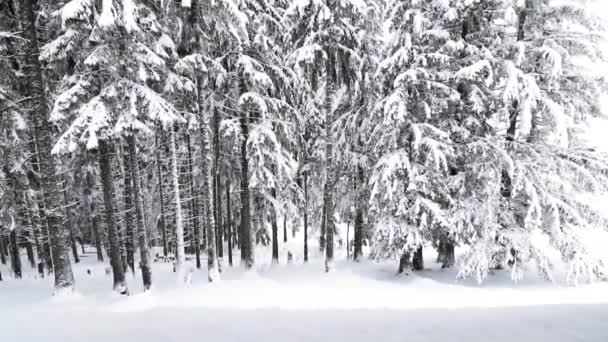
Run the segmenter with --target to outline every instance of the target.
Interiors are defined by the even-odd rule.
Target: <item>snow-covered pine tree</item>
[[[342,86],[349,87],[358,76],[357,71],[362,58],[354,51],[361,44],[359,34],[362,22],[361,17],[368,7],[364,1],[310,1],[298,1],[291,4],[285,14],[289,23],[288,38],[295,48],[290,57],[301,75],[310,77],[313,90],[319,80],[324,80],[322,107],[324,118],[323,123],[325,150],[325,163],[324,167],[325,179],[323,196],[327,213],[325,220],[327,224],[325,231],[326,241],[326,272],[332,268],[334,254],[333,241],[335,228],[334,215],[335,205],[334,201],[337,170],[334,164],[334,113],[340,97],[345,91],[339,91]]]
[[[52,118],[56,123],[64,120],[72,121],[54,148],[55,153],[74,151],[80,146],[99,150],[102,179],[113,179],[104,172],[111,172],[111,167],[103,168],[105,157],[110,165],[109,154],[113,148],[113,143],[123,136],[127,145],[140,253],[140,261],[145,291],[152,286],[148,240],[148,234],[144,222],[144,211],[139,163],[136,148],[136,134],[149,134],[157,121],[167,130],[175,123],[184,121],[180,114],[152,88],[163,80],[166,53],[164,49],[168,44],[152,9],[131,0],[124,1],[119,4],[104,0],[99,14],[93,2],[85,0],[72,0],[53,14],[58,18],[62,28],[62,34],[43,48],[40,58],[48,62],[74,64],[73,72],[62,80],[63,87],[55,102]],[[119,280],[124,278],[117,230],[112,221],[106,223],[110,238],[111,261],[115,279],[115,290],[125,293],[126,285]],[[111,181],[104,182],[104,195],[111,203],[114,199],[110,192]],[[81,39],[86,39],[91,43],[86,45],[75,44]],[[110,208],[106,207],[106,218],[112,217]]]

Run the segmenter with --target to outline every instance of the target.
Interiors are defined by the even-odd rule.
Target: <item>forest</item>
[[[336,248],[345,249],[348,260],[392,261],[396,273],[424,271],[423,248],[433,248],[443,269],[455,269],[456,278],[483,282],[496,271],[505,270],[512,281],[521,281],[531,266],[542,279],[553,280],[558,261],[566,269],[567,283],[576,284],[608,279],[608,255],[593,252],[593,234],[607,232],[608,152],[589,143],[587,128],[608,115],[608,20],[596,1],[510,0],[4,0],[0,1],[0,258],[5,270],[0,277],[20,279],[27,264],[42,278],[53,278],[55,293],[78,289],[73,267],[90,247],[99,263],[109,263],[108,291],[129,295],[129,285],[151,289],[155,282],[153,263],[172,262],[178,284],[189,284],[193,272],[205,272],[208,282],[217,282],[229,267],[256,268],[256,250],[269,250],[272,264],[309,261],[309,254],[324,256],[319,273],[334,271]],[[141,284],[128,284],[126,277],[137,272]],[[281,249],[287,243],[298,248]]]

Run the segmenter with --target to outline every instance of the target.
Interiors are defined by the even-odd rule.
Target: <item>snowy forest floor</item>
[[[147,342],[176,341],[344,341],[355,342],[376,339],[384,341],[552,341],[608,341],[608,284],[600,283],[570,287],[529,279],[514,286],[506,272],[493,275],[481,286],[472,281],[455,281],[455,271],[443,271],[434,262],[432,251],[425,251],[427,270],[414,274],[396,275],[396,263],[352,262],[339,260],[330,274],[323,273],[322,258],[318,256],[304,266],[297,257],[293,264],[270,265],[261,261],[268,255],[258,256],[259,267],[250,271],[225,265],[221,283],[211,284],[206,283],[206,268],[194,272],[191,287],[177,288],[171,263],[157,263],[153,265],[155,286],[152,291],[144,295],[139,275],[129,276],[130,297],[122,297],[111,293],[111,276],[105,276],[105,264],[97,263],[95,254],[91,249],[74,268],[78,293],[69,297],[52,297],[51,279],[38,279],[32,270],[27,269],[22,280],[10,279],[6,266],[0,266],[5,279],[0,285],[0,341],[64,341],[143,341]]]

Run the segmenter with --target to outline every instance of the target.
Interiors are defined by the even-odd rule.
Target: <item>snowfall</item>
[[[0,265],[4,281],[0,282],[0,341],[91,342],[129,341],[162,342],[181,341],[283,341],[363,341],[496,342],[549,341],[554,342],[577,341],[608,341],[608,283],[582,284],[576,287],[568,286],[561,278],[550,284],[531,274],[515,285],[506,271],[495,272],[481,286],[474,280],[456,280],[456,270],[442,270],[432,249],[425,249],[425,271],[397,275],[397,262],[347,261],[344,246],[338,247],[336,265],[330,273],[324,273],[322,256],[315,245],[311,244],[311,261],[305,265],[302,260],[302,240],[300,234],[281,246],[280,264],[272,266],[268,247],[256,249],[256,268],[246,271],[237,265],[230,268],[224,256],[221,282],[207,284],[206,267],[193,272],[191,285],[178,287],[172,263],[153,263],[154,288],[144,294],[140,274],[128,275],[130,296],[120,296],[111,292],[112,275],[106,275],[107,264],[97,263],[95,249],[87,248],[79,264],[72,265],[77,283],[75,293],[68,296],[53,296],[52,278],[38,278],[34,270],[27,267],[22,280],[13,279],[7,266]],[[286,259],[288,251],[295,256],[290,264]]]

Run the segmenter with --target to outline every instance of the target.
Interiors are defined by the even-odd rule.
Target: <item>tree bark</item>
[[[363,208],[365,199],[363,194],[364,180],[363,169],[360,165],[357,166],[356,189],[357,194],[356,203],[356,209],[354,227],[354,240],[353,261],[359,261],[362,256],[362,249],[363,227]]]
[[[287,211],[285,211],[285,213],[283,215],[283,242],[286,243],[287,243]]]
[[[190,134],[188,132],[186,136],[188,159],[189,176],[191,203],[193,220],[194,242],[194,248],[196,261],[196,265],[197,269],[201,268],[200,246],[201,244],[200,238],[199,213],[198,198],[197,193],[194,182],[193,162],[191,148]]]
[[[443,243],[443,253],[441,263],[442,261],[442,268],[449,268],[454,266],[455,264],[455,246],[453,241],[449,240],[445,240]]]
[[[228,252],[229,266],[233,266],[233,258],[232,253],[233,245],[232,222],[231,214],[232,215],[231,209],[230,190],[230,178],[227,177],[226,182],[226,221],[227,240],[228,244]]]
[[[213,161],[214,183],[214,204],[215,228],[217,243],[217,249],[219,266],[221,269],[221,261],[223,257],[223,240],[221,200],[221,195],[222,193],[221,188],[220,165],[220,150],[219,127],[220,118],[219,117],[219,112],[215,107],[213,110],[213,138],[214,156]]]
[[[6,265],[6,257],[7,253],[5,244],[4,239],[3,235],[2,237],[2,233],[0,230],[0,262],[2,265]]]
[[[410,263],[410,254],[408,253],[403,253],[400,258],[398,272],[400,274],[402,273],[411,266]]]
[[[24,21],[23,25],[28,41],[26,54],[27,70],[29,85],[28,89],[33,99],[35,110],[31,113],[34,117],[34,135],[39,151],[38,159],[40,167],[41,185],[43,192],[43,218],[48,223],[52,253],[51,253],[55,276],[55,291],[73,290],[74,284],[74,279],[67,247],[67,232],[61,225],[61,217],[57,207],[60,203],[59,184],[56,172],[55,161],[51,154],[53,143],[51,135],[51,125],[48,124],[49,120],[48,100],[45,89],[45,81],[43,77],[43,70],[38,58],[39,54],[37,24],[38,11],[36,1],[23,1],[20,7],[24,13]]]
[[[325,194],[325,186],[324,188],[323,201],[322,205],[321,226],[321,230],[319,238],[319,248],[320,252],[325,252],[326,246],[326,239],[327,207],[327,202]]]
[[[80,262],[77,248],[75,238],[73,233],[73,229],[69,207],[69,201],[67,191],[68,193],[68,182],[64,177],[63,182],[64,186],[63,193],[63,197],[65,209],[65,213],[66,217],[65,225],[69,233],[69,236],[72,254],[74,259],[74,263],[78,263]]]
[[[209,115],[204,115],[203,110],[204,106],[202,92],[202,87],[203,83],[202,78],[197,78],[197,84],[198,104],[201,139],[201,172],[203,176],[202,190],[203,198],[202,204],[203,210],[203,217],[206,234],[207,262],[208,266],[208,281],[213,282],[220,279],[216,249],[215,229],[213,207],[213,190],[212,157],[210,149],[210,132]]]
[[[31,238],[30,233],[29,231],[24,231],[22,237],[23,235],[23,242],[25,245],[28,260],[32,269],[36,269],[36,263],[34,254],[33,250],[33,246],[31,242]]]
[[[242,112],[240,120],[241,132],[242,136],[240,149],[241,179],[240,194],[241,210],[240,214],[241,218],[240,227],[240,234],[239,238],[241,250],[241,264],[250,269],[254,265],[253,246],[251,227],[251,211],[250,204],[249,181],[247,151],[247,142],[249,135],[248,116],[248,112]],[[244,85],[241,83],[241,92],[243,92]]]
[[[133,214],[135,210],[133,203],[133,185],[130,167],[130,157],[128,152],[123,154],[123,162],[125,169],[123,181],[124,185],[123,186],[124,216],[126,234],[126,241],[125,245],[126,249],[126,262],[133,275],[135,272],[135,231],[134,216]]]
[[[148,238],[144,223],[143,210],[143,206],[141,201],[140,176],[139,165],[137,155],[135,137],[132,133],[126,137],[129,153],[129,164],[133,187],[133,195],[136,217],[136,224],[138,235],[138,242],[140,250],[140,266],[142,273],[142,278],[145,292],[151,289],[152,283],[152,272],[150,264],[150,255],[148,243]]]
[[[174,197],[174,201],[176,220],[176,268],[178,285],[185,284],[186,280],[185,259],[184,231],[183,218],[179,185],[179,176],[177,162],[177,150],[175,138],[177,127],[176,127],[170,131],[170,146],[172,165],[172,181]]]
[[[158,144],[158,136],[159,135],[155,134],[155,153],[157,168],[158,185],[160,198],[159,200],[160,206],[161,233],[162,237],[163,254],[166,258],[168,254],[168,245],[167,236],[166,225],[165,216],[166,218],[164,203],[163,187],[162,182],[161,163],[160,152],[160,148]]]
[[[307,181],[308,175],[307,177],[307,172],[304,172],[303,178],[304,194],[304,206],[303,221],[304,228],[303,226],[304,234],[304,262],[308,262],[308,192]]]
[[[418,271],[424,269],[423,250],[422,246],[419,246],[417,250],[415,252],[412,261],[412,270]]]
[[[326,159],[325,164],[326,181],[324,189],[324,194],[326,210],[326,229],[325,234],[326,238],[325,271],[329,272],[332,268],[334,256],[334,233],[335,229],[334,216],[334,178],[333,155],[333,141],[331,128],[333,123],[333,114],[331,111],[331,104],[334,87],[332,80],[328,80],[326,84],[325,105],[325,134],[326,140],[325,149],[326,147],[325,155]]]
[[[272,243],[272,264],[278,264],[279,253],[278,250],[278,229],[277,220],[276,209],[273,204],[272,209],[271,215]],[[271,189],[271,195],[276,203],[276,188]]]
[[[14,227],[10,232],[9,237],[10,249],[11,263],[11,267],[15,278],[22,278],[22,264],[19,249],[17,231]]]
[[[114,184],[111,166],[112,151],[108,141],[102,140],[99,143],[99,165],[105,210],[105,222],[108,235],[110,264],[113,272],[113,290],[118,293],[128,295],[128,289],[125,280],[125,272],[123,266],[120,250],[119,234],[115,222],[115,197]]]

